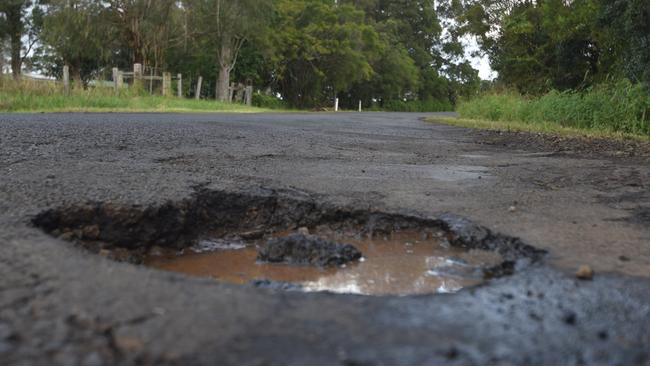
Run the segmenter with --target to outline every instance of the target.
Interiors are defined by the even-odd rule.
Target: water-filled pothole
[[[269,263],[258,259],[258,251],[264,248],[269,238],[289,236],[288,232],[276,233],[263,240],[247,241],[235,237],[228,239],[204,239],[196,246],[177,252],[154,251],[144,259],[146,265],[160,269],[204,277],[237,284],[280,285],[290,289],[312,292],[317,291],[371,295],[400,295],[455,292],[465,287],[473,286],[483,282],[485,269],[497,267],[503,260],[500,255],[492,251],[463,249],[449,245],[441,231],[435,232],[408,230],[385,235],[367,236],[329,232],[319,233],[317,237],[353,245],[363,254],[360,259],[342,265],[324,266],[295,265],[284,263]]]
[[[33,223],[51,235],[70,241],[86,249],[109,258],[234,283],[306,291],[323,291],[375,295],[402,295],[457,291],[461,288],[478,284],[489,278],[512,274],[515,268],[541,260],[545,252],[525,244],[518,239],[494,233],[465,219],[449,214],[433,217],[411,214],[383,212],[352,206],[338,206],[324,202],[318,197],[301,192],[258,189],[246,192],[229,192],[201,190],[188,199],[149,207],[116,205],[109,203],[92,203],[49,210],[34,218]],[[298,229],[312,231],[306,237],[315,242],[329,240],[356,246],[364,256],[348,263],[335,256],[330,262],[330,252],[321,248],[309,248],[320,257],[295,264],[265,262],[257,249],[267,247],[270,239],[284,237]],[[293,249],[294,254],[306,249]]]

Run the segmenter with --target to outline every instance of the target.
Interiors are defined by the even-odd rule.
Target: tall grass
[[[184,111],[207,112],[259,112],[267,110],[243,105],[223,103],[207,100],[198,100],[172,97],[152,96],[145,93],[125,89],[116,94],[112,88],[90,88],[86,90],[72,90],[69,96],[64,95],[62,87],[59,83],[52,81],[36,81],[25,78],[19,82],[4,77],[0,82],[0,112],[52,112],[75,111],[154,111],[161,112]]]
[[[572,91],[562,92],[552,91],[540,97],[529,98],[510,92],[487,94],[469,101],[461,103],[458,107],[458,112],[462,118],[498,121],[513,121],[533,124],[550,123],[565,127],[580,129],[633,134],[638,135],[650,135],[650,96],[642,85],[633,84],[628,81],[617,81],[619,82],[602,84],[581,92]]]
[[[452,111],[453,107],[449,101],[436,100],[424,101],[420,101],[416,100],[412,101],[392,100],[385,102],[383,105],[375,104],[371,106],[368,110],[373,111],[400,112],[443,112]]]

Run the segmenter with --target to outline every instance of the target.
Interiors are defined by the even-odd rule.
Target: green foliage
[[[394,103],[396,108],[417,110],[438,109],[437,105],[453,105],[457,99],[474,94],[479,84],[478,73],[465,61],[464,50],[457,34],[443,36],[442,19],[435,0],[174,0],[42,0],[36,1],[6,0],[0,2],[0,12],[10,4],[22,4],[17,16],[23,26],[14,38],[20,41],[29,33],[38,37],[37,49],[29,65],[51,76],[60,77],[64,65],[68,65],[76,85],[86,85],[88,80],[98,76],[108,77],[113,66],[129,71],[134,63],[143,63],[147,71],[154,67],[158,74],[163,70],[182,74],[189,96],[198,77],[203,76],[203,96],[226,99],[229,82],[252,82],[256,88],[279,93],[286,104],[293,107],[308,108],[331,105],[334,98],[339,97],[342,107],[355,109],[359,100],[365,105]],[[401,101],[410,101],[407,108]]]
[[[276,58],[279,90],[291,105],[299,107],[309,107],[324,104],[333,99],[338,93],[346,90],[356,83],[370,78],[373,72],[370,62],[370,56],[379,50],[378,36],[374,28],[364,23],[364,13],[350,5],[337,6],[333,3],[311,0],[280,0],[277,6],[278,16],[278,31],[274,40],[277,53]]]
[[[252,101],[253,106],[268,109],[288,109],[286,103],[281,99],[274,96],[258,93],[254,93]]]
[[[371,110],[376,110],[398,112],[440,112],[453,110],[453,107],[449,101],[438,100],[420,101],[415,100],[413,101],[392,100],[385,102],[382,107],[376,106]]]
[[[104,47],[103,38],[110,30],[101,20],[104,15],[104,7],[92,0],[49,0],[48,5],[48,13],[43,19],[43,28],[40,34],[40,38],[47,50],[43,49],[38,50],[37,62],[41,64],[43,68],[54,74],[58,74],[63,64],[69,65],[72,77],[79,83],[86,81],[101,67],[102,63],[108,60],[108,55],[104,53]]]
[[[454,32],[476,36],[482,51],[490,57],[492,68],[499,73],[498,79],[500,83],[526,94],[543,94],[553,89],[560,90],[584,89],[612,78],[625,77],[636,82],[643,82],[650,90],[650,3],[646,0],[555,0],[533,1],[467,0],[446,0],[442,8],[458,21]]]
[[[596,26],[601,28],[601,37],[608,48],[603,54],[603,61],[609,74],[619,73],[632,80],[644,83],[650,91],[650,2],[643,0],[619,0],[607,1],[603,0],[604,4]]]
[[[117,96],[111,88],[89,88],[85,90],[75,89],[70,96],[65,96],[62,92],[62,86],[58,83],[47,81],[31,81],[26,78],[19,82],[7,80],[0,84],[0,112],[31,112],[35,111],[50,112],[81,111],[129,111],[172,112],[259,112],[268,111],[269,109],[258,108],[235,104],[220,103],[215,101],[199,100],[145,95],[129,90],[122,90]]]
[[[650,135],[650,97],[645,91],[643,86],[639,84],[633,84],[628,81],[621,81],[614,83],[604,83],[581,92],[571,91],[560,92],[554,90],[540,97],[524,97],[514,92],[496,93],[490,93],[459,105],[458,110],[462,118],[477,119],[484,119],[496,121],[519,121],[533,124],[542,123],[553,123],[561,126],[581,129],[628,133],[640,135]]]

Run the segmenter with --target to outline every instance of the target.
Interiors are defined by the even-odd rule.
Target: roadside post
[[[195,98],[196,100],[200,100],[201,90],[202,86],[203,78],[202,76],[199,76],[195,93]]]
[[[169,72],[163,72],[163,81],[162,92],[165,97],[171,96],[171,73]]]
[[[64,64],[63,69],[63,75],[64,95],[66,95],[66,96],[70,95],[70,85],[69,66]]]

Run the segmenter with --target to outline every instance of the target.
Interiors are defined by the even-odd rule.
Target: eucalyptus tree
[[[4,72],[5,54],[4,52],[7,35],[6,26],[6,17],[4,13],[0,12],[0,83],[3,83],[2,76]]]
[[[172,43],[181,36],[176,31],[177,22],[176,14],[179,9],[179,2],[175,0],[102,0],[106,8],[107,19],[110,23],[117,38],[121,43],[116,46],[122,49],[129,55],[131,64],[136,63],[157,67],[165,64],[165,56]]]
[[[380,51],[381,44],[377,31],[370,25],[366,24],[364,12],[351,5],[315,0],[280,0],[277,6],[278,17],[276,25],[275,40],[276,55],[278,59],[276,70],[280,92],[289,103],[298,107],[309,107],[321,104],[348,90],[357,83],[371,79],[373,73],[372,60],[377,58]]]
[[[11,67],[14,78],[20,78],[24,58],[23,47],[23,38],[28,27],[27,14],[27,10],[32,4],[32,0],[2,0],[0,3],[0,13],[2,15],[4,26],[4,34],[9,40],[10,45]]]
[[[216,91],[216,99],[222,101],[228,101],[231,74],[237,63],[239,54],[244,44],[259,33],[268,31],[269,22],[273,13],[273,0],[188,0],[185,4],[189,13],[190,22],[192,29],[191,34],[213,55],[217,70]]]
[[[110,53],[106,40],[111,38],[111,28],[105,23],[106,9],[101,3],[95,0],[49,0],[42,3],[44,9],[43,26],[40,32],[41,48],[38,53],[39,58],[45,61],[44,69],[52,74],[59,74],[62,66],[66,65],[70,67],[70,72],[76,88],[83,86],[85,81],[109,59]]]

